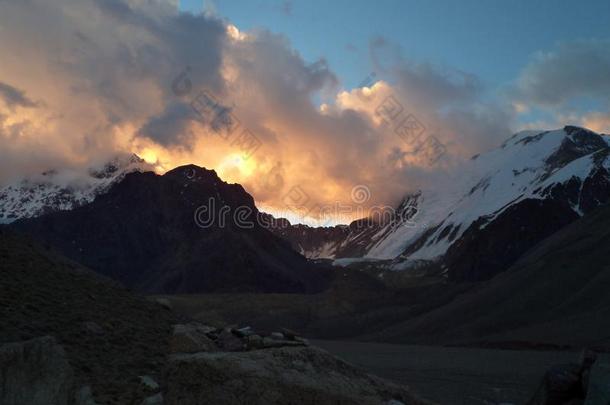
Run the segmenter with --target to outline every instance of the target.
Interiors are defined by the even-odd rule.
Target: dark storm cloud
[[[139,135],[147,137],[164,146],[176,146],[182,144],[187,145],[192,141],[188,139],[192,134],[191,127],[194,117],[194,112],[190,105],[179,102],[168,105],[160,115],[153,117],[139,129]]]
[[[522,72],[517,84],[515,95],[518,100],[528,103],[546,106],[555,106],[560,105],[578,97],[591,97],[610,103],[610,40],[582,40],[560,44],[552,51],[538,53]]]
[[[25,92],[6,83],[0,82],[0,98],[4,100],[8,107],[11,108],[17,106],[22,107],[31,108],[39,106],[40,104],[30,99],[26,96]]]

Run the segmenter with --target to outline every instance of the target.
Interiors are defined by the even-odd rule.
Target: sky
[[[212,11],[244,30],[261,28],[284,34],[305,59],[312,60],[322,57],[328,60],[330,66],[339,76],[345,88],[356,87],[373,69],[369,59],[369,43],[375,37],[386,37],[399,45],[408,57],[454,67],[469,72],[474,72],[492,87],[501,86],[513,80],[536,52],[549,50],[559,43],[577,39],[610,38],[610,26],[607,22],[610,11],[610,2],[602,0],[587,1],[541,0],[490,1],[472,0],[457,1],[447,0],[418,1],[414,0],[351,1],[347,0],[280,1],[270,0],[237,1],[233,0],[181,0],[180,9],[191,12]]]
[[[320,207],[349,207],[346,221],[375,205],[395,205],[408,193],[447,181],[470,157],[495,147],[516,131],[527,129],[551,129],[570,124],[610,133],[610,2],[604,1],[366,1],[78,0],[0,0],[0,172],[0,185],[55,167],[82,170],[119,154],[136,153],[162,173],[180,164],[193,163],[216,170],[223,179],[242,184],[261,208],[298,220],[319,217]]]

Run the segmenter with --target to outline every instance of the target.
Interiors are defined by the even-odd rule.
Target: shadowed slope
[[[474,287],[467,293],[457,297],[450,303],[430,312],[387,329],[374,337],[392,341],[437,343],[511,342],[535,342],[562,345],[610,347],[610,323],[606,322],[610,314],[610,231],[610,206],[603,206],[566,227],[537,245],[511,267],[508,271]]]
[[[220,291],[285,292],[306,292],[320,290],[325,284],[324,277],[286,243],[258,224],[256,220],[258,213],[251,196],[239,185],[224,183],[214,172],[194,166],[185,166],[171,171],[162,176],[150,172],[130,174],[91,204],[70,211],[53,213],[42,217],[17,221],[12,227],[47,242],[69,257],[100,273],[120,281],[129,287],[148,292],[182,293]],[[213,219],[207,228],[199,226],[209,218]],[[238,215],[241,225],[234,220]]]

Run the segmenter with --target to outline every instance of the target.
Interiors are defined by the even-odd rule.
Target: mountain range
[[[291,229],[277,229],[276,233],[289,240],[295,249],[310,258],[361,258],[365,260],[383,260],[387,269],[407,271],[421,268],[423,263],[454,281],[474,281],[485,280],[506,269],[535,244],[609,200],[610,196],[610,158],[610,138],[579,127],[567,126],[563,129],[551,131],[525,131],[515,134],[498,148],[474,157],[461,168],[460,176],[454,181],[441,186],[433,185],[406,196],[396,210],[395,220],[363,227],[356,221],[350,225],[319,229],[295,224]]]
[[[90,181],[80,188],[60,186],[52,181],[58,172],[43,175],[43,183],[28,179],[0,190],[0,209],[6,219],[20,219],[9,226],[56,246],[65,255],[139,290],[153,292],[255,291],[301,292],[320,290],[325,285],[326,269],[305,259],[333,259],[337,265],[372,263],[379,269],[420,276],[435,275],[451,282],[476,282],[490,279],[509,268],[535,245],[608,201],[610,194],[609,138],[583,128],[567,126],[555,131],[524,131],[516,134],[497,148],[474,157],[462,166],[459,180],[429,187],[407,195],[397,207],[393,218],[384,221],[358,220],[348,225],[320,228],[290,223],[284,219],[257,221],[259,217],[272,218],[257,209],[253,199],[240,185],[224,183],[214,172],[192,165],[173,169],[162,176],[142,170],[143,161],[135,156],[122,163],[110,162],[100,171],[90,171]],[[240,207],[247,207],[244,219],[253,224],[251,228],[237,226],[229,220],[226,226],[213,225],[204,229],[197,222],[197,209],[212,200],[216,216],[226,207],[230,216]],[[262,221],[273,226],[261,226]]]

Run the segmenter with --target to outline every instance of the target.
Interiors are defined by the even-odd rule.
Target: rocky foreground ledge
[[[178,404],[183,405],[216,404],[379,404],[392,405],[429,403],[417,398],[406,388],[368,374],[318,348],[312,347],[295,333],[288,331],[268,333],[256,333],[249,328],[227,328],[219,329],[196,323],[175,325],[169,344],[170,348],[161,383],[147,375],[138,376],[142,391],[150,394],[139,403],[146,405]],[[79,387],[65,350],[52,336],[47,336],[22,342],[6,344],[0,347],[0,403],[8,405],[99,405],[89,385]]]
[[[408,389],[372,376],[318,348],[312,347],[295,332],[285,329],[279,332],[257,332],[248,327],[241,328],[231,327],[219,329],[196,323],[184,325],[175,325],[170,347],[173,354],[169,357],[166,377],[167,381],[166,402],[172,404],[201,404],[205,403],[230,404],[384,404],[390,405],[426,403],[413,395]]]
[[[556,365],[547,370],[534,396],[526,405],[605,405],[610,404],[610,364],[598,359],[598,354],[593,351],[586,349],[581,352],[578,362]]]

